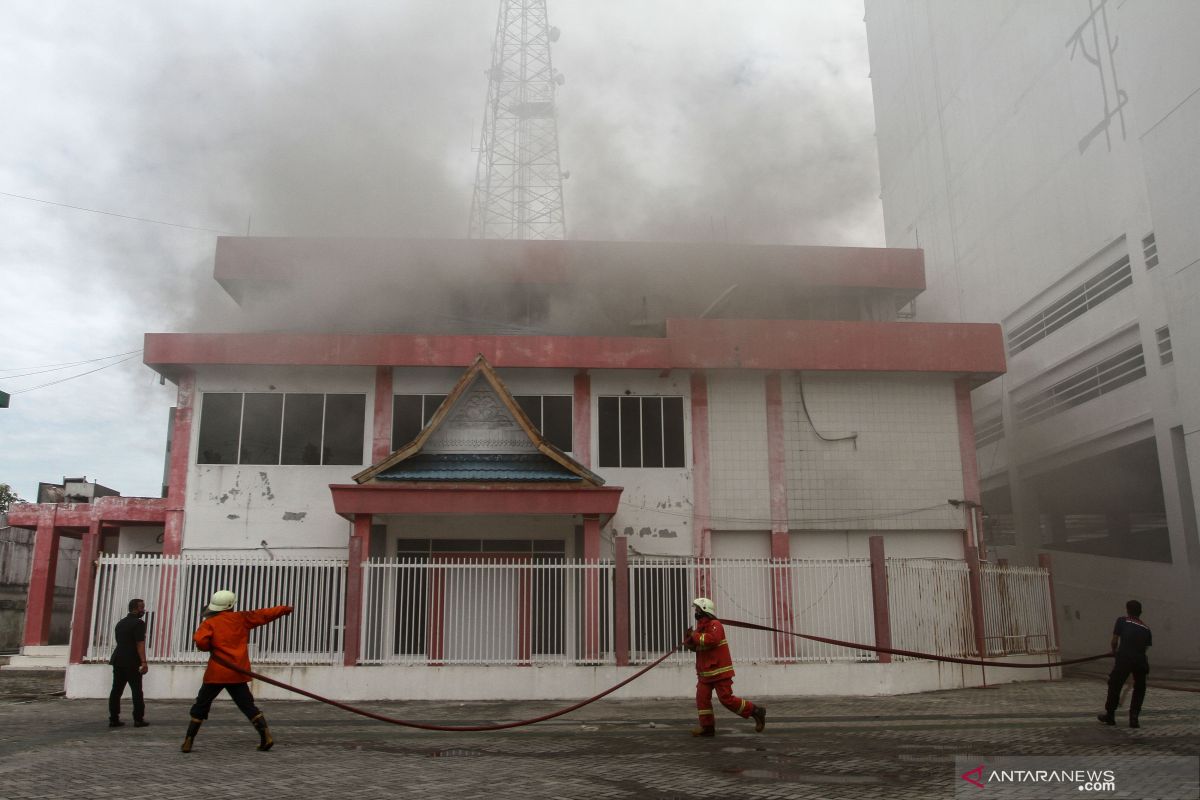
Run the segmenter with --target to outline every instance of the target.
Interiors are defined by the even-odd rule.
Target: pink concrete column
[[[876,647],[893,648],[890,621],[888,584],[885,555],[884,540],[882,536],[869,536],[869,547],[874,623],[875,641]],[[893,656],[889,653],[878,653],[878,662],[883,663],[891,663]]]
[[[102,527],[99,517],[94,514],[88,529],[82,537],[77,580],[75,590],[69,652],[69,663],[74,664],[82,663],[87,653],[92,627],[93,598]],[[121,602],[126,602],[133,598],[117,598]]]
[[[790,525],[788,504],[784,424],[781,377],[779,372],[771,372],[765,378],[766,427],[767,436],[769,493],[771,522],[771,559],[777,562],[787,562],[790,558]],[[772,570],[773,626],[783,630],[794,630],[794,623],[791,602],[791,591],[788,568],[776,565]],[[791,658],[795,651],[795,639],[783,634],[775,634],[776,657]]]
[[[981,505],[981,492],[974,434],[970,379],[964,377],[955,380],[954,387],[955,391],[961,466],[963,481],[964,547],[979,548],[981,543],[977,534],[975,510]]]
[[[600,528],[599,517],[595,515],[584,515],[584,561],[593,567],[584,571],[584,660],[592,662],[600,660],[600,611],[599,570],[595,568],[600,556]]]
[[[712,491],[712,480],[709,465],[708,414],[708,377],[699,369],[691,374],[691,488],[692,550],[698,559],[713,558],[713,522],[710,495]],[[703,594],[708,594],[707,577],[702,577],[699,589]]]
[[[163,555],[179,555],[182,548],[187,482],[190,464],[190,448],[195,396],[195,375],[189,372],[179,378],[177,399],[168,475],[168,490],[164,528]]]
[[[590,374],[584,369],[574,375],[573,418],[573,434],[572,438],[573,458],[585,467],[591,467],[590,454],[591,426],[591,389]]]
[[[976,652],[979,658],[986,658],[985,634],[980,565],[977,548],[969,547],[966,554],[968,569],[970,600],[970,609]],[[983,681],[986,686],[986,673]]]
[[[27,597],[23,644],[35,646],[48,644],[53,610],[56,570],[59,551],[59,534],[55,526],[57,506],[53,504],[43,504],[38,507],[39,516],[35,536],[32,568]]]
[[[628,538],[624,536],[614,536],[615,573],[614,578],[614,615],[615,637],[614,647],[616,664],[621,667],[630,664],[630,624]]]
[[[392,367],[381,366],[376,368],[373,416],[373,429],[371,460],[371,464],[377,464],[385,459],[392,451],[392,442],[393,371]]]
[[[348,560],[345,593],[343,642],[344,648],[344,666],[353,666],[357,664],[360,656],[362,616],[363,610],[363,563],[367,560],[369,553],[372,518],[371,514],[356,514],[353,523],[353,529],[348,545]]]

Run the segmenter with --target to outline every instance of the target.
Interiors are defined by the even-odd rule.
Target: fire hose
[[[567,707],[530,719],[495,724],[458,726],[440,725],[396,718],[363,709],[325,697],[253,671],[240,668],[215,653],[210,653],[210,658],[222,666],[262,682],[354,714],[390,724],[425,730],[449,732],[476,732],[501,730],[531,725],[565,715],[597,701],[634,681],[662,663],[679,649],[680,645],[676,645],[640,670],[609,688],[599,693]],[[775,633],[847,648],[918,658],[928,660],[987,667],[1044,669],[1093,661],[1113,657],[1110,653],[1053,662],[1031,663],[1013,663],[938,655],[897,648],[888,648],[784,630],[769,626],[732,620],[722,620],[723,625]],[[1197,691],[1194,689],[1177,689],[1181,691]]]

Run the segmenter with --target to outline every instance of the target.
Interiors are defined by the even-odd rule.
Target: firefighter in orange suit
[[[211,653],[200,690],[190,711],[191,719],[181,750],[185,753],[191,752],[194,739],[202,723],[207,717],[213,701],[224,689],[259,733],[260,741],[257,750],[266,751],[272,747],[273,739],[264,716],[256,706],[248,684],[251,680],[249,676],[224,666],[213,660],[214,655],[246,671],[251,670],[248,648],[249,631],[293,612],[292,606],[280,606],[248,611],[233,611],[237,598],[232,591],[222,590],[214,593],[205,611],[203,620],[193,635],[193,641],[200,650]]]
[[[737,697],[733,693],[732,682],[735,674],[729,648],[721,622],[715,617],[715,605],[710,598],[696,598],[693,602],[696,627],[687,629],[683,645],[696,653],[697,686],[696,701],[700,725],[692,731],[692,736],[715,736],[715,723],[711,695],[714,689],[721,703],[730,711],[744,718],[754,718],[756,732],[764,731],[766,716],[765,707]]]

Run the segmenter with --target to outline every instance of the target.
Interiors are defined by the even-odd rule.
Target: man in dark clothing
[[[124,725],[120,718],[120,702],[126,685],[129,685],[132,694],[134,727],[146,727],[149,723],[144,720],[145,707],[142,686],[142,677],[148,669],[145,653],[146,623],[142,618],[145,612],[144,600],[134,599],[128,603],[128,615],[118,622],[115,628],[116,647],[110,659],[113,672],[113,681],[109,701],[109,727],[120,727]]]
[[[1131,600],[1126,603],[1127,615],[1116,620],[1110,644],[1115,661],[1108,680],[1108,691],[1104,714],[1098,715],[1099,721],[1108,725],[1115,725],[1114,714],[1119,704],[1122,687],[1131,674],[1135,680],[1129,708],[1129,727],[1140,728],[1139,717],[1146,689],[1146,679],[1149,669],[1146,650],[1152,643],[1151,629],[1140,619],[1142,608],[1139,601]]]

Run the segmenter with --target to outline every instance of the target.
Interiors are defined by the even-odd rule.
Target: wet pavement
[[[690,798],[952,798],[958,780],[954,755],[1193,756],[1200,752],[1200,694],[1150,688],[1140,729],[1101,726],[1093,719],[1103,702],[1104,683],[1090,677],[890,697],[755,698],[751,684],[735,688],[769,707],[767,730],[756,735],[752,723],[717,709],[718,736],[707,740],[689,736],[694,719],[688,699],[637,701],[607,698],[561,718],[531,726],[489,733],[430,732],[383,724],[309,701],[261,702],[278,744],[270,753],[256,752],[257,734],[230,702],[218,701],[191,754],[179,753],[189,704],[181,701],[149,701],[147,728],[106,728],[106,701],[64,699],[61,673],[0,671],[0,798],[210,798],[234,796],[327,798],[422,797],[445,798]],[[476,724],[528,718],[554,710],[556,703],[440,703],[415,701],[359,704],[376,713],[439,724]]]

